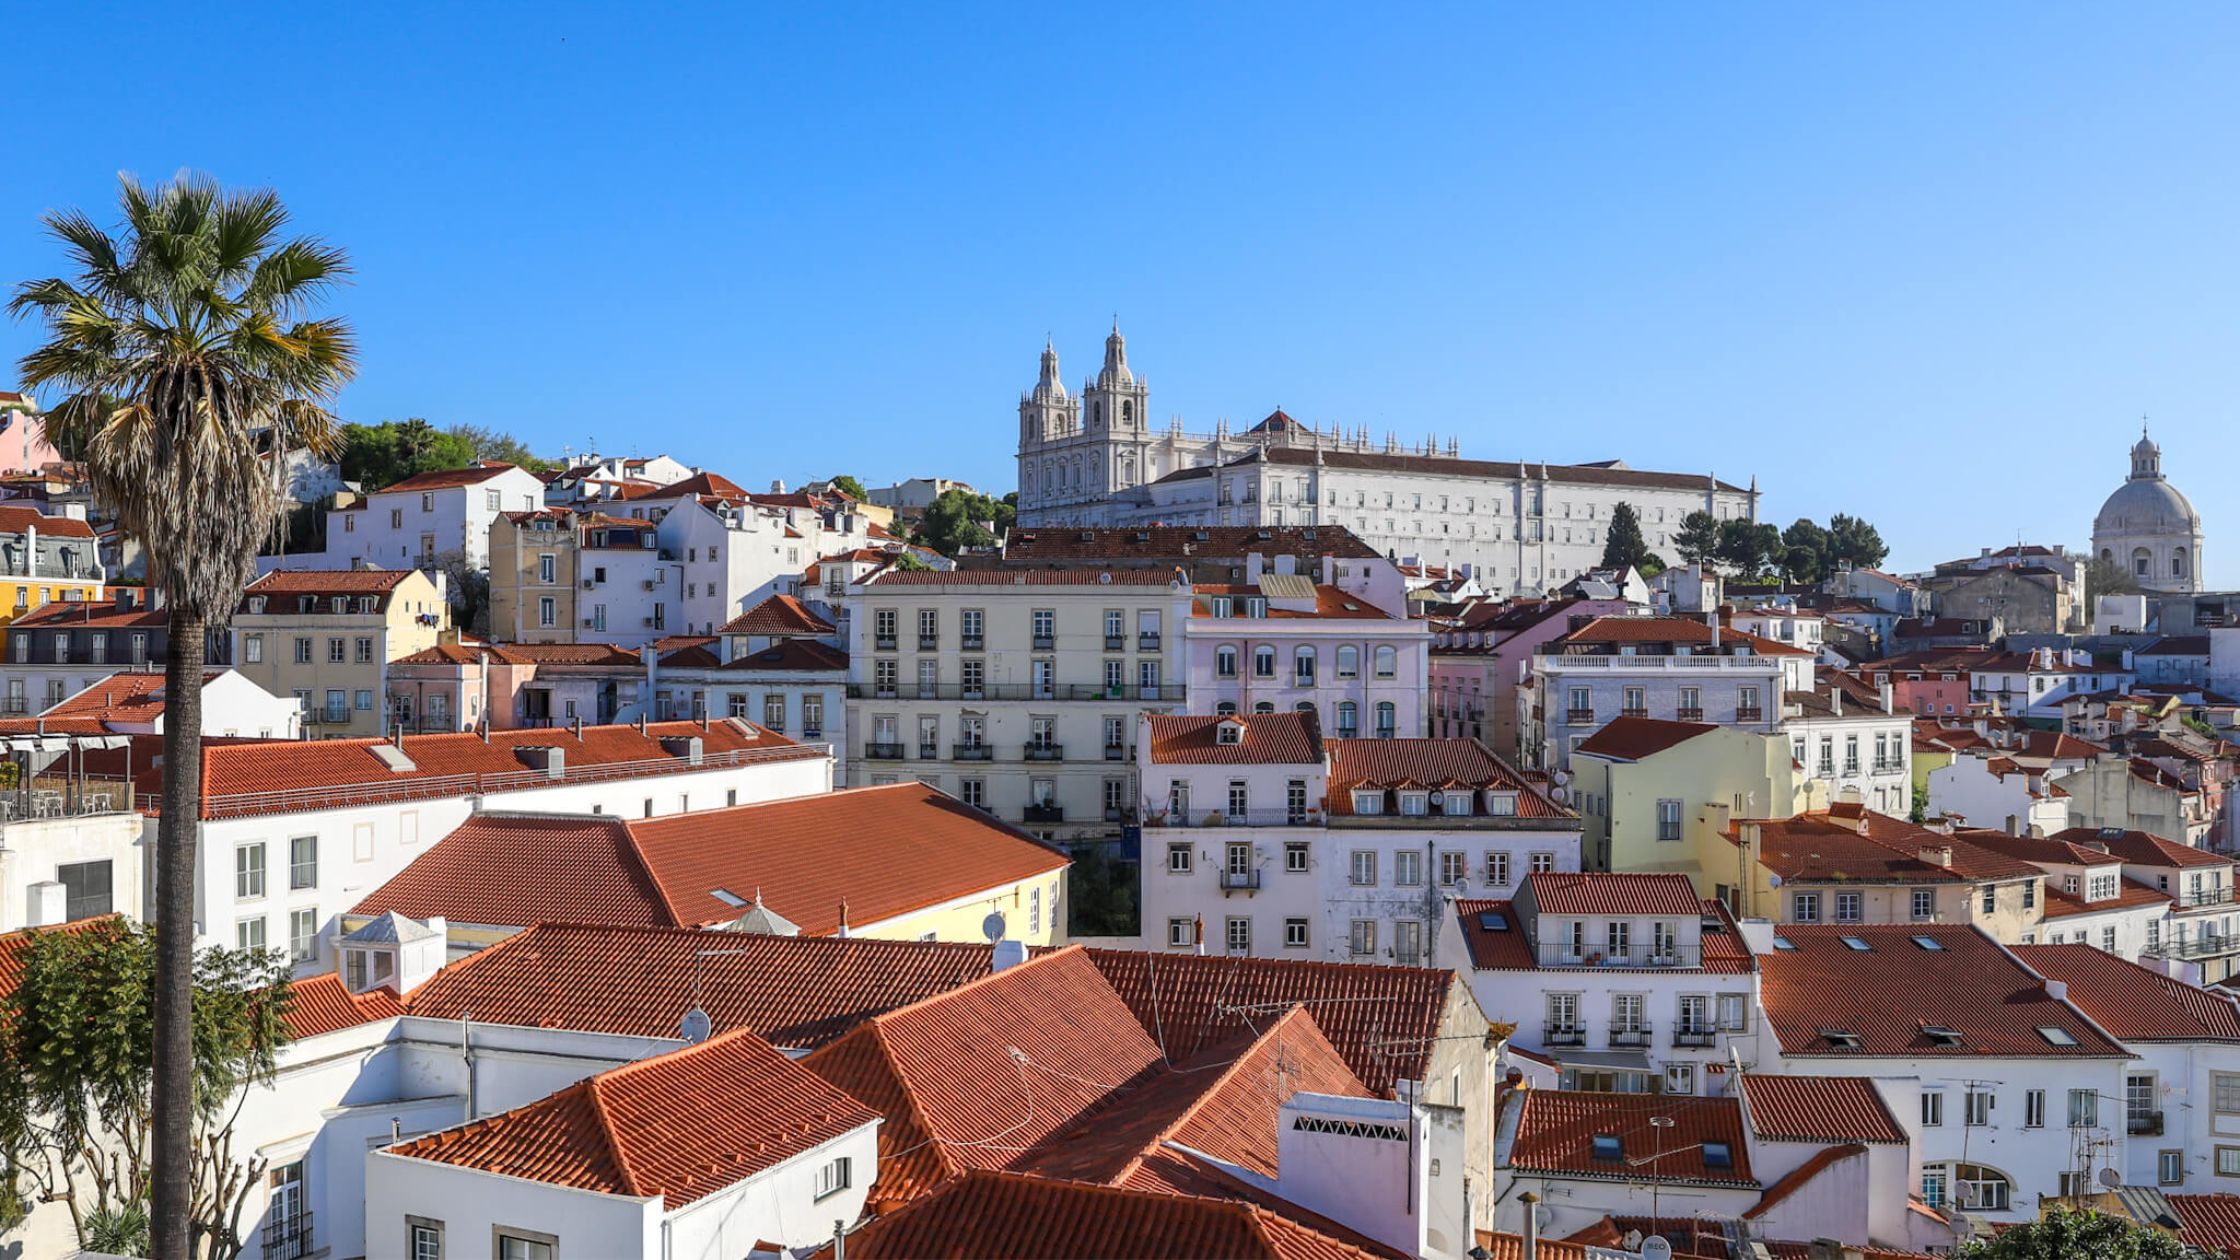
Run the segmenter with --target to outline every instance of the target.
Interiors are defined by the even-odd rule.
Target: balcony
[[[1104,759],[1108,761],[1122,761],[1127,759],[1125,746],[1117,744],[1107,744],[1104,748]]]
[[[0,712],[9,715],[23,715],[29,713],[28,700],[23,697],[7,697],[4,702],[0,702]]]
[[[1256,869],[1246,871],[1224,870],[1220,873],[1220,885],[1224,893],[1237,891],[1256,892],[1261,888],[1261,872]]]
[[[1695,707],[1681,707],[1676,710],[1676,719],[1685,722],[1703,722],[1704,712],[1703,707],[1697,706]]]
[[[938,760],[940,756],[938,743],[921,742],[918,746],[917,757],[922,760]]]
[[[1592,725],[1595,720],[1595,711],[1591,708],[1571,708],[1566,711],[1566,722],[1571,725]]]
[[[1674,1029],[1672,1036],[1672,1044],[1675,1049],[1698,1048],[1710,1048],[1715,1044],[1716,1031],[1709,1028],[1682,1026]]]
[[[1126,646],[1126,635],[1109,635],[1104,636],[1104,650],[1108,652],[1119,652],[1124,650]]]
[[[984,651],[984,638],[980,635],[968,635],[960,636],[960,650],[969,651]]]
[[[989,702],[994,701],[1092,702],[1133,701],[1147,703],[1179,703],[1187,699],[1184,685],[1146,685],[1090,683],[999,683],[970,686],[954,683],[912,686],[904,690],[899,683],[848,683],[847,696],[851,699],[900,699]]]
[[[1646,706],[1626,705],[1621,707],[1620,717],[1645,718],[1649,715]]]
[[[1024,809],[1024,821],[1030,824],[1056,824],[1064,822],[1064,807],[1054,804],[1035,805],[1031,804]]]
[[[918,651],[928,652],[937,650],[939,645],[938,635],[920,634],[918,638]]]
[[[898,742],[866,742],[863,755],[868,760],[901,760],[904,756],[904,745]]]
[[[2234,888],[2221,886],[2197,890],[2189,890],[2180,897],[2180,908],[2190,908],[2231,905],[2234,898]]]
[[[1779,673],[1780,665],[1774,658],[1748,654],[1734,655],[1689,654],[1685,655],[1583,655],[1544,650],[1536,656],[1536,671],[1560,672],[1573,670],[1644,671],[1745,671],[1762,675]]]
[[[1653,1042],[1652,1029],[1649,1025],[1644,1024],[1630,1028],[1613,1028],[1608,1035],[1608,1044],[1612,1049],[1633,1048],[1648,1048]]]
[[[1023,760],[1030,762],[1051,762],[1062,761],[1064,757],[1062,744],[1034,742],[1023,746]]]
[[[1138,634],[1138,651],[1155,652],[1161,649],[1161,635],[1156,632],[1143,632]]]
[[[1550,1027],[1544,1030],[1543,1045],[1549,1048],[1583,1048],[1586,1044],[1586,1031],[1581,1027]]]
[[[897,636],[893,634],[878,634],[874,636],[874,650],[891,651],[896,650],[898,643]]]
[[[1735,721],[1739,723],[1746,723],[1762,721],[1764,717],[1763,707],[1755,706],[1744,707],[1739,705],[1735,712]]]
[[[2127,1115],[2127,1132],[2134,1136],[2160,1136],[2164,1131],[2164,1120],[2163,1113],[2159,1111],[2133,1112]]]
[[[2228,937],[2219,935],[2196,939],[2171,941],[2148,945],[2142,952],[2147,956],[2192,960],[2221,957],[2240,953],[2240,935]]]
[[[1292,810],[1288,808],[1238,811],[1216,810],[1195,813],[1187,809],[1177,812],[1170,805],[1156,811],[1146,810],[1145,826],[1156,828],[1231,827],[1292,827],[1319,826],[1323,820],[1319,810]]]
[[[984,743],[952,744],[952,759],[958,761],[993,761],[993,746]]]
[[[1538,962],[1541,967],[1646,970],[1688,969],[1700,966],[1700,949],[1674,944],[1661,946],[1636,944],[1629,947],[1616,948],[1589,946],[1582,950],[1572,948],[1567,942],[1547,941],[1537,946]]]
[[[266,1260],[302,1260],[313,1252],[313,1215],[308,1210],[292,1215],[274,1216],[266,1222],[263,1231],[263,1252]]]
[[[1055,634],[1036,634],[1032,636],[1031,645],[1033,650],[1054,650],[1055,642]]]

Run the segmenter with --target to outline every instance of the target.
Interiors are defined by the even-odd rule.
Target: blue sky
[[[110,204],[116,171],[159,177],[185,167],[282,191],[304,227],[349,247],[361,273],[337,306],[361,327],[364,365],[343,414],[501,426],[544,448],[668,451],[755,484],[851,470],[869,482],[936,473],[1010,489],[1016,401],[1050,332],[1072,381],[1092,372],[1106,323],[1118,313],[1159,419],[1253,421],[1278,404],[1309,422],[1458,436],[1467,455],[1755,474],[1772,520],[1850,510],[1876,521],[1907,568],[2022,538],[2081,546],[2145,414],[2208,527],[2210,579],[2240,587],[2240,492],[2231,476],[2240,318],[2240,9],[2018,5],[1268,6],[1114,5],[338,8],[261,21],[186,6],[39,6],[11,18],[16,73],[0,129],[0,280],[51,274],[59,259],[35,227],[50,207]],[[0,364],[13,365],[33,330],[0,324]]]

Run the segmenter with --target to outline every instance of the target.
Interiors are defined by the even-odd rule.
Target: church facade
[[[2122,567],[2145,592],[2190,593],[2202,591],[2202,530],[2200,518],[2186,497],[2163,477],[2159,446],[2144,433],[2132,449],[2129,476],[2104,502],[2093,525],[2092,552],[2100,561]]]
[[[1037,384],[1020,396],[1018,527],[1116,527],[1132,525],[1341,526],[1400,563],[1469,568],[1483,588],[1496,594],[1536,594],[1553,589],[1599,564],[1610,519],[1620,502],[1633,506],[1650,548],[1674,563],[1671,538],[1689,512],[1705,511],[1720,519],[1757,519],[1758,489],[1730,484],[1711,475],[1634,470],[1620,461],[1570,465],[1464,459],[1454,438],[1404,445],[1393,433],[1376,442],[1367,431],[1317,430],[1278,410],[1251,428],[1233,434],[1224,423],[1210,433],[1186,433],[1178,421],[1157,429],[1148,421],[1148,384],[1127,363],[1125,340],[1116,327],[1106,340],[1102,369],[1074,395],[1062,383],[1055,346],[1045,345]]]

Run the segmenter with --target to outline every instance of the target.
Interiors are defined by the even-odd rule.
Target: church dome
[[[2199,517],[2186,497],[2168,482],[2157,478],[2128,480],[2106,499],[2095,520],[2094,533],[2103,536],[2129,536],[2159,534],[2194,534],[2199,526]]]

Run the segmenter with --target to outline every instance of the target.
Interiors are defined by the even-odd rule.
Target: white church
[[[2202,521],[2187,498],[2162,476],[2160,449],[2144,431],[2132,450],[2130,471],[2126,481],[2108,497],[2095,519],[2092,538],[2093,555],[2105,562],[2122,566],[2145,592],[2193,593],[2202,591]]]
[[[1178,420],[1154,430],[1148,416],[1148,384],[1127,363],[1126,342],[1116,325],[1106,340],[1101,371],[1073,395],[1063,382],[1054,345],[1043,350],[1038,381],[1019,400],[1018,486],[1020,527],[1105,527],[1135,525],[1342,526],[1402,563],[1468,568],[1488,592],[1534,594],[1553,589],[1599,564],[1611,515],[1620,503],[1632,504],[1650,548],[1674,562],[1671,538],[1687,514],[1701,509],[1720,519],[1757,519],[1758,489],[1721,482],[1713,474],[1642,472],[1615,460],[1584,465],[1464,460],[1455,439],[1404,445],[1390,432],[1378,443],[1365,431],[1317,430],[1278,410],[1243,432],[1187,433]]]

